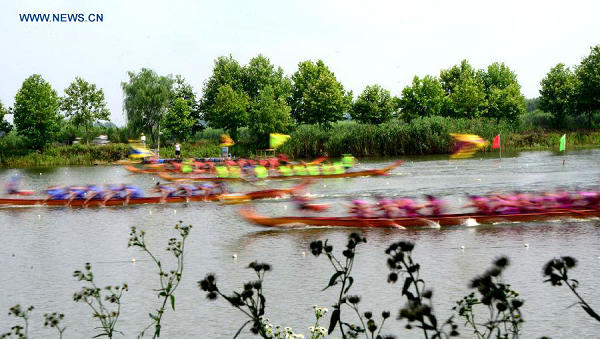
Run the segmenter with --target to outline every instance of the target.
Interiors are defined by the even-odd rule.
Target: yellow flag
[[[129,146],[130,153],[129,157],[133,159],[141,159],[149,157],[154,157],[155,155],[154,153],[143,145],[138,143],[130,143]]]
[[[222,134],[220,137],[221,142],[220,146],[222,147],[226,147],[233,146],[235,143],[232,139],[228,134]]]
[[[291,138],[289,135],[282,134],[278,133],[270,133],[270,148],[275,149],[282,145],[284,143]]]
[[[488,145],[489,143],[488,141],[477,135],[467,134],[459,134],[451,133],[450,135],[454,138],[453,152],[450,157],[453,158],[467,158],[472,156],[478,150]]]

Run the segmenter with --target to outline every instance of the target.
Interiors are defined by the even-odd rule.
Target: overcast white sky
[[[214,58],[231,53],[242,65],[260,52],[288,74],[295,72],[299,61],[320,58],[334,71],[339,81],[356,95],[367,85],[379,83],[397,96],[415,75],[439,74],[440,69],[450,67],[466,57],[474,67],[482,68],[495,61],[504,62],[517,73],[525,97],[538,97],[539,82],[553,65],[560,62],[573,66],[589,53],[589,47],[600,43],[600,1],[561,1],[411,0],[380,0],[358,1],[305,0],[121,1],[4,1],[0,2],[0,99],[6,108],[13,105],[15,94],[27,76],[38,72],[61,94],[77,75],[104,89],[114,123],[124,124],[120,83],[127,79],[126,71],[149,67],[161,74],[182,74],[200,94],[203,83],[211,74]],[[26,23],[19,20],[19,13],[100,13],[104,15],[103,23]]]

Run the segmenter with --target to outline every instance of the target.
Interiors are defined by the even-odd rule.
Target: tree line
[[[380,124],[395,118],[409,121],[418,117],[439,116],[459,118],[487,118],[516,122],[518,117],[533,107],[538,107],[551,114],[555,128],[562,128],[565,117],[585,114],[591,127],[593,114],[600,109],[600,45],[591,48],[590,54],[572,69],[559,62],[541,81],[540,99],[525,101],[515,73],[506,64],[496,62],[483,69],[476,69],[465,60],[435,75],[415,76],[411,84],[403,89],[400,97],[393,97],[388,90],[377,84],[368,85],[355,99],[352,92],[345,89],[323,60],[299,62],[297,71],[290,76],[285,75],[281,67],[274,66],[268,58],[259,54],[243,66],[231,56],[222,56],[215,59],[212,73],[203,85],[201,97],[181,75],[160,75],[151,69],[143,68],[138,72],[128,72],[129,79],[121,84],[124,96],[123,107],[131,134],[146,133],[154,143],[161,134],[169,139],[184,141],[205,127],[222,128],[236,140],[239,128],[248,127],[258,147],[266,143],[268,132],[289,132],[297,124],[314,124],[326,127],[339,120],[349,119],[368,124]],[[89,128],[100,121],[108,121],[110,116],[102,89],[78,76],[65,91],[62,97],[40,75],[34,74],[26,79],[15,97],[14,107],[5,109],[0,102],[0,115],[13,114],[15,131],[27,140],[32,149],[42,149],[49,143],[53,142],[58,129],[65,121],[83,127],[87,141]],[[0,130],[7,132],[14,127],[1,119]]]

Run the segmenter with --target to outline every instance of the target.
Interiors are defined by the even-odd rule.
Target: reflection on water
[[[404,304],[397,286],[388,284],[385,249],[390,243],[402,239],[416,242],[414,256],[421,264],[425,280],[434,290],[434,305],[440,319],[446,319],[455,301],[469,292],[468,281],[484,271],[493,259],[507,254],[512,262],[506,272],[506,278],[524,299],[524,337],[531,338],[547,335],[555,338],[596,337],[600,328],[577,307],[566,308],[575,301],[568,290],[543,284],[541,269],[546,261],[556,256],[571,255],[580,260],[572,275],[581,282],[580,293],[595,307],[600,299],[600,220],[524,223],[511,223],[432,229],[363,229],[317,228],[263,229],[247,223],[237,215],[238,206],[200,203],[81,209],[32,207],[0,209],[0,228],[2,243],[0,249],[0,331],[7,331],[17,321],[6,316],[6,309],[17,303],[36,306],[32,319],[33,337],[49,337],[52,332],[42,326],[44,313],[58,311],[65,313],[68,338],[92,337],[95,325],[86,306],[72,302],[72,293],[81,287],[71,276],[73,271],[90,261],[100,285],[128,282],[130,290],[123,298],[123,315],[117,327],[129,338],[149,323],[147,314],[157,307],[153,289],[159,284],[151,262],[140,252],[127,246],[129,227],[136,226],[146,229],[148,245],[169,265],[164,249],[177,219],[194,225],[189,240],[183,281],[177,293],[176,313],[169,310],[165,316],[163,334],[164,338],[231,338],[243,321],[243,316],[220,300],[209,303],[195,284],[209,272],[214,272],[224,291],[240,290],[242,282],[253,279],[253,272],[245,268],[253,260],[270,262],[273,267],[264,284],[268,302],[267,313],[272,321],[306,332],[313,320],[312,304],[330,307],[336,297],[336,290],[322,291],[332,272],[326,258],[313,258],[307,246],[315,239],[329,239],[338,253],[345,246],[349,232],[360,231],[369,241],[358,249],[353,293],[363,296],[361,308],[374,311],[389,310],[394,314]],[[563,187],[570,190],[598,187],[600,150],[586,150],[559,156],[546,152],[528,152],[499,160],[492,158],[449,161],[444,157],[426,157],[406,158],[404,164],[387,177],[325,180],[316,183],[311,190],[320,200],[335,205],[329,215],[338,215],[346,211],[338,204],[358,195],[367,198],[372,195],[421,197],[424,193],[438,195],[451,202],[456,210],[465,200],[465,193],[484,194],[495,191],[538,191]],[[105,183],[129,182],[147,188],[158,181],[150,176],[131,176],[119,167],[93,166],[21,171],[2,170],[0,177],[5,178],[18,171],[24,175],[24,188],[40,189],[50,184]],[[269,215],[297,215],[288,199],[273,199],[253,204],[259,212]],[[403,323],[391,319],[385,332],[404,338],[420,337],[417,332],[404,330]],[[234,183],[233,190],[241,191],[290,186],[291,182],[258,183],[258,187]],[[384,162],[364,162],[360,167],[384,166]],[[463,338],[471,337],[464,329]]]

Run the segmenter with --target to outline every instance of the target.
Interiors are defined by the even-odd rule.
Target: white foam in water
[[[463,222],[463,226],[470,227],[472,227],[480,225],[476,220],[477,219],[472,218],[468,218]]]
[[[427,225],[427,227],[437,229],[441,228],[441,225],[437,222],[432,221],[427,219],[423,219],[426,221]]]

